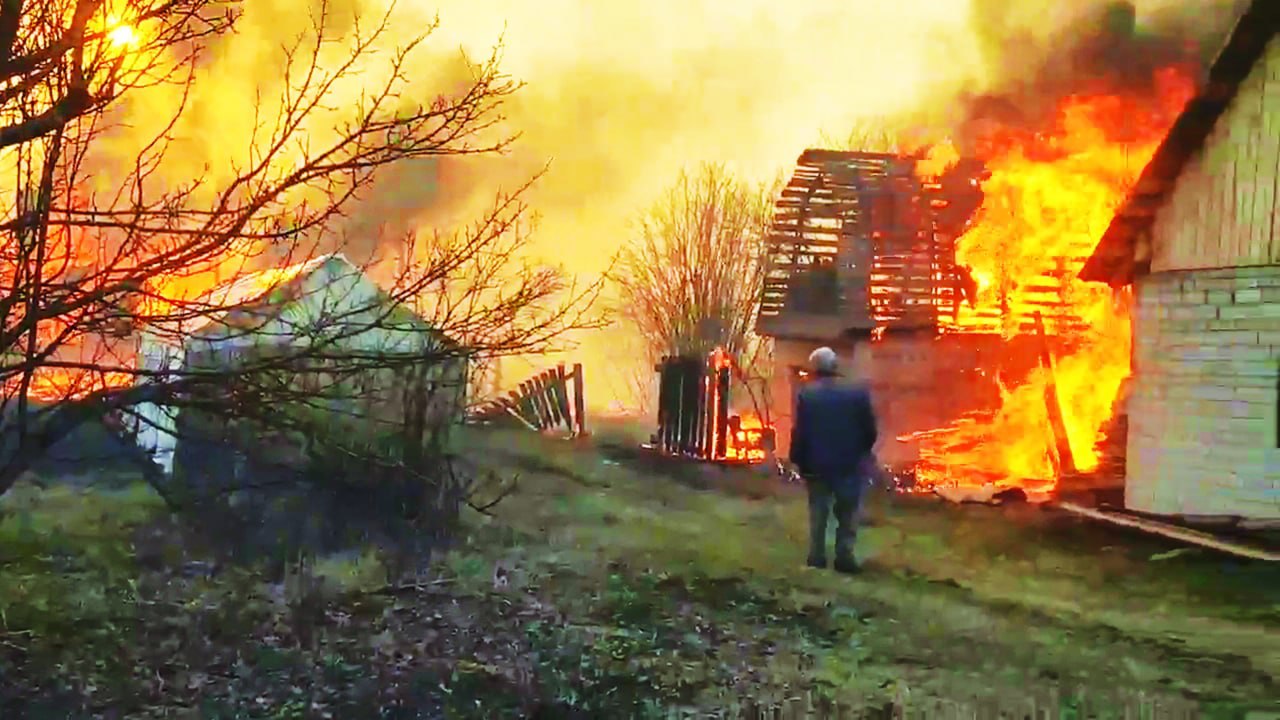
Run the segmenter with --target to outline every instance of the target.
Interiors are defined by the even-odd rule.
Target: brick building
[[[1212,67],[1203,88],[1177,120],[1080,274],[1082,279],[1135,288],[1133,377],[1131,386],[1125,496],[1129,509],[1164,514],[1280,518],[1280,161],[1280,4],[1274,0],[1253,0]]]

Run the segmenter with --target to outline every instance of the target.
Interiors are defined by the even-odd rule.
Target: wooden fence
[[[659,376],[658,428],[651,444],[663,454],[693,457],[715,462],[735,462],[758,463],[765,460],[773,442],[772,428],[766,428],[758,417],[751,426],[745,426],[742,416],[730,415],[730,397],[732,370],[725,356],[715,352],[710,359],[696,356],[665,356],[655,368]]]
[[[565,430],[576,436],[586,435],[585,401],[582,363],[575,363],[570,371],[562,364],[542,372],[519,384],[518,388],[484,403],[472,413],[473,420],[492,421],[505,418],[513,418],[533,431]]]
[[[692,455],[708,459],[723,458],[725,454],[729,416],[729,389],[730,371],[728,367],[717,368],[700,357],[665,357],[655,368],[659,375],[659,393],[657,446],[664,453]]]

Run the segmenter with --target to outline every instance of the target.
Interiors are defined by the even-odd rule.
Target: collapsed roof
[[[810,340],[829,340],[878,328],[937,329],[941,317],[954,313],[959,301],[961,280],[955,261],[955,239],[963,233],[983,199],[978,183],[986,171],[978,160],[961,160],[937,177],[923,177],[918,168],[923,156],[811,149],[800,155],[794,175],[781,193],[767,242],[768,268],[756,328],[763,335]]]

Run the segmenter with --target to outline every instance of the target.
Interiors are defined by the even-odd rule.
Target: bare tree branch
[[[338,476],[387,478],[421,507],[456,508],[487,483],[458,468],[446,445],[457,416],[451,411],[472,361],[554,348],[569,330],[601,323],[593,307],[604,279],[579,284],[558,268],[533,261],[526,250],[533,223],[523,196],[537,178],[499,193],[468,227],[418,228],[402,237],[382,237],[375,252],[361,252],[336,229],[384,170],[402,162],[503,153],[517,137],[504,126],[503,105],[520,87],[500,70],[500,48],[478,62],[465,57],[466,82],[425,100],[412,97],[410,78],[421,65],[434,24],[404,44],[391,45],[392,12],[336,23],[331,6],[321,1],[309,30],[283,44],[279,93],[259,95],[249,144],[230,155],[244,159],[229,177],[174,178],[162,169],[182,137],[199,59],[210,41],[235,30],[237,4],[228,0],[139,0],[121,5],[101,0],[0,1],[0,147],[12,160],[13,196],[0,204],[0,494],[43,454],[86,424],[123,416],[132,432],[201,428],[227,438],[248,461],[284,449],[303,457],[278,463],[284,482],[340,483]],[[177,90],[178,106],[111,186],[86,182],[123,99],[157,85]],[[328,287],[311,287],[306,279],[334,254],[343,254],[357,278],[330,276]],[[356,101],[337,103],[337,90],[360,78],[362,91]],[[178,427],[156,421],[155,407],[181,420]],[[375,82],[361,75],[374,60],[383,64]],[[156,348],[172,353],[172,361],[147,359]],[[334,59],[339,25],[344,55]],[[167,487],[167,502],[185,497]]]

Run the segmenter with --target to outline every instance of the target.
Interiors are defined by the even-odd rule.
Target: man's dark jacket
[[[829,482],[837,492],[856,491],[867,474],[867,464],[877,439],[877,427],[869,392],[865,387],[841,382],[834,378],[821,377],[802,388],[797,398],[791,434],[790,455],[791,462],[805,479]]]

